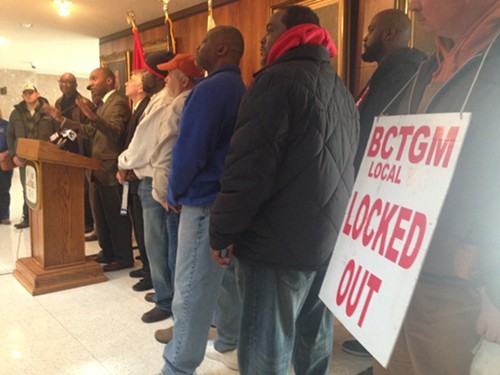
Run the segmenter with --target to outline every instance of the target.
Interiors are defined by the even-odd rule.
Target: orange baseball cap
[[[157,65],[157,69],[164,71],[170,71],[176,69],[180,70],[190,78],[198,78],[204,76],[204,70],[203,70],[195,65],[195,56],[190,54],[177,54],[174,58],[167,62]]]

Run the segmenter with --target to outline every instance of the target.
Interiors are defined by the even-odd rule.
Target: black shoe
[[[342,346],[342,350],[350,354],[362,357],[371,357],[371,354],[365,349],[363,345],[356,340],[347,340],[343,342]]]
[[[124,269],[131,268],[133,267],[133,263],[131,264],[127,263],[123,263],[115,261],[111,261],[103,266],[103,271],[105,272],[109,272],[118,271]]]
[[[29,227],[29,221],[25,219],[24,219],[19,223],[14,225],[15,228],[18,229],[23,229]]]
[[[155,297],[155,293],[148,293],[145,295],[145,299],[147,302],[154,303],[155,303],[154,299]]]
[[[97,241],[97,236],[94,232],[89,235],[85,235],[84,240],[85,238],[85,242],[88,242]]]
[[[139,282],[132,286],[132,289],[135,291],[139,291],[137,292],[153,289],[153,285],[151,280],[148,280],[144,278],[139,281]]]
[[[356,375],[373,375],[373,368],[371,365],[370,367],[359,373]]]
[[[142,269],[138,269],[130,271],[129,276],[132,278],[144,278],[144,273]]]
[[[105,264],[111,263],[113,260],[113,259],[105,257],[102,251],[95,255],[90,256],[91,259],[98,263]]]
[[[162,310],[156,307],[154,307],[154,308],[142,315],[142,321],[146,323],[152,323],[160,321],[165,320],[172,316],[172,312],[170,311]]]

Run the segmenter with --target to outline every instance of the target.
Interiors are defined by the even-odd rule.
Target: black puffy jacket
[[[316,45],[303,45],[286,52],[273,63],[258,72],[242,103],[226,160],[221,189],[213,206],[210,227],[211,247],[221,250],[233,242],[237,258],[269,265],[303,270],[316,269],[326,264],[332,253],[342,221],[354,180],[353,158],[357,147],[359,127],[359,118],[352,96],[329,65],[329,54],[324,47]]]

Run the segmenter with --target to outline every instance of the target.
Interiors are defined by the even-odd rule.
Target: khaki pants
[[[469,375],[474,349],[480,338],[475,329],[480,307],[480,295],[474,288],[461,285],[418,282],[390,362],[386,370],[378,363],[374,363],[374,375]]]

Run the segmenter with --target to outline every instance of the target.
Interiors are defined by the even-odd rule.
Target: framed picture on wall
[[[338,56],[331,60],[331,64],[341,79],[347,83],[349,71],[349,67],[348,38],[346,32],[348,29],[348,14],[346,11],[346,0],[287,0],[271,5],[271,12],[273,13],[281,9],[294,5],[306,6],[314,10],[319,17],[321,26],[327,29],[338,50]]]
[[[415,16],[414,13],[409,11],[409,0],[396,0],[396,8],[399,9],[407,14],[411,21],[411,32],[410,47],[419,49],[428,55],[434,54],[435,49],[435,39],[433,35],[428,33],[424,31]]]
[[[131,68],[131,51],[128,50],[124,52],[114,53],[110,55],[106,56],[101,56],[101,67],[106,67],[110,69],[115,75],[116,82],[115,87],[120,94],[125,95],[125,82],[130,78]]]

